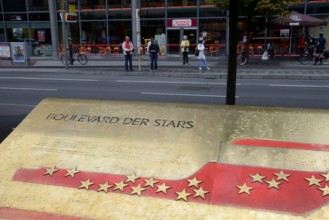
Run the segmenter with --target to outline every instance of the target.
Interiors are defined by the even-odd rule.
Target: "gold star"
[[[189,183],[188,187],[189,187],[193,186],[198,187],[198,184],[202,183],[202,181],[197,180],[195,176],[192,180],[187,180]]]
[[[316,179],[313,174],[311,178],[305,178],[308,182],[309,180],[309,185],[307,186],[318,185],[316,186],[321,186],[319,183],[323,181],[320,179]]]
[[[132,190],[131,195],[135,194],[139,194],[137,195],[141,196],[141,192],[145,190],[146,190],[146,188],[142,188],[140,183],[137,187],[131,187],[133,191]]]
[[[149,187],[153,188],[155,183],[158,183],[158,181],[154,180],[153,176],[152,178],[151,178],[147,180],[143,180],[145,181],[145,186],[144,184],[145,188],[147,186],[151,186]]]
[[[130,182],[135,183],[135,180],[139,178],[140,177],[135,176],[135,174],[131,174],[133,175],[127,176],[126,175],[127,179],[125,182]]]
[[[262,179],[267,177],[265,176],[261,176],[258,172],[254,175],[249,175],[252,179],[252,184],[254,182],[258,182],[263,183],[263,180]]]
[[[320,174],[327,179],[324,181],[327,182],[329,181],[329,172],[326,174]]]
[[[246,193],[250,195],[250,192],[248,192],[254,188],[252,187],[248,187],[246,183],[245,183],[241,186],[235,186],[238,187],[240,189],[239,194],[244,193]]]
[[[107,183],[109,182],[105,182],[104,184],[99,184],[99,187],[101,187],[97,190],[98,192],[103,191],[107,193],[108,192],[108,188],[113,187]]]
[[[46,172],[42,175],[47,175],[47,174],[51,176],[53,176],[54,173],[60,170],[56,169],[56,167],[54,166],[50,168],[46,168]]]
[[[75,177],[73,176],[81,171],[76,170],[76,168],[74,168],[70,170],[67,170],[67,174],[64,176],[66,177],[68,176]]]
[[[321,187],[317,188],[322,191],[323,191],[323,196],[325,196],[329,195],[329,188],[326,184],[324,188],[319,188]]]
[[[89,188],[89,186],[94,185],[94,183],[90,181],[90,177],[87,181],[80,181],[81,183],[81,187],[80,185],[79,189],[84,188],[88,190]]]
[[[287,177],[291,175],[289,174],[285,174],[281,169],[280,173],[274,173],[274,175],[276,175],[278,177],[277,180],[284,180],[288,182],[288,181]]]
[[[157,193],[160,192],[164,192],[162,193],[166,194],[166,191],[170,188],[172,187],[168,186],[164,183],[161,185],[156,185],[158,188]]]
[[[273,177],[271,181],[264,181],[267,182],[269,184],[268,189],[270,188],[274,188],[279,189],[279,185],[283,183],[279,182],[275,181],[275,180]]]
[[[191,194],[186,192],[184,188],[181,192],[176,192],[177,196],[178,195],[176,199],[177,200],[182,199],[186,201],[187,201],[187,197],[191,195]]]
[[[112,190],[114,191],[118,189],[123,192],[124,187],[128,186],[128,184],[125,184],[123,181],[123,180],[119,183],[113,183],[115,184],[115,188]]]
[[[204,200],[205,198],[205,196],[203,196],[207,193],[209,193],[209,191],[205,191],[202,186],[201,188],[200,186],[200,188],[196,190],[192,190],[195,192],[194,198],[199,196],[203,198]]]

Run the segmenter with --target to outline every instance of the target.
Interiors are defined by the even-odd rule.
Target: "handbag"
[[[197,48],[195,51],[195,56],[199,56],[199,50]]]

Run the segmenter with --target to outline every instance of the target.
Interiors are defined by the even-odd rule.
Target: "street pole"
[[[61,15],[62,19],[62,25],[63,41],[63,48],[64,46],[63,50],[65,59],[65,69],[68,69],[68,60],[66,59],[67,57],[67,52],[66,47],[67,49],[66,33],[66,24],[65,19],[66,13],[64,9],[61,13],[62,17]]]
[[[73,58],[72,43],[71,33],[70,26],[70,25],[67,21],[67,36],[68,40],[69,54],[69,59],[70,65],[73,65]],[[69,13],[69,7],[68,0],[66,0],[66,13]],[[66,51],[66,48],[65,49]]]
[[[230,0],[229,3],[229,29],[228,60],[227,81],[226,105],[235,105],[236,87],[237,62],[237,34],[238,12],[238,0]]]

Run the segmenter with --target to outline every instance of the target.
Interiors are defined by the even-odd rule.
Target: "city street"
[[[184,103],[205,104],[224,105],[226,94],[226,79],[206,78],[169,77],[143,76],[120,76],[100,74],[81,74],[69,72],[62,72],[51,69],[46,73],[37,71],[33,72],[15,72],[2,70],[0,74],[0,88],[1,92],[0,107],[1,141],[8,135],[41,100],[48,97],[88,99],[109,100],[143,101],[150,102],[167,102]],[[237,82],[236,105],[272,106],[306,108],[316,108],[325,109],[329,108],[329,80],[303,80],[259,79],[239,79]],[[274,68],[269,71],[275,72]],[[262,71],[258,67],[258,71]]]

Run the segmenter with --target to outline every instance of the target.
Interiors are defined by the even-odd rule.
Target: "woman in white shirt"
[[[202,71],[201,63],[201,59],[202,60],[207,71],[208,70],[210,69],[207,64],[206,59],[205,52],[205,48],[204,43],[206,42],[202,39],[201,38],[197,47],[198,51],[199,49],[199,54],[197,58],[198,62],[198,65],[199,71]]]

